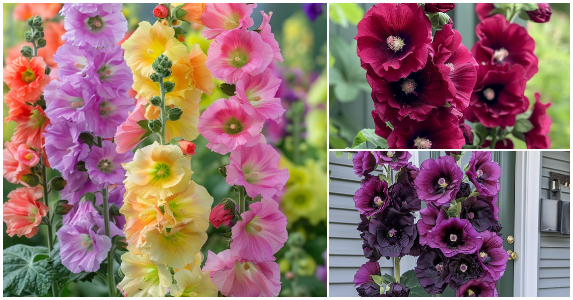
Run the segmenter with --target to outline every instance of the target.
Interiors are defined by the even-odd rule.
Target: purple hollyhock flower
[[[462,182],[463,173],[457,165],[455,159],[450,156],[442,156],[444,157],[439,157],[435,160],[429,159],[423,162],[420,170],[415,180],[415,186],[419,197],[427,203],[434,203],[438,205],[447,204],[453,200],[460,187],[460,183]]]
[[[309,19],[310,20],[314,22],[323,12],[323,4],[321,3],[303,3],[302,6],[303,10]]]
[[[85,130],[85,123],[74,123],[63,121],[46,126],[45,139],[45,150],[51,167],[58,170],[62,174],[63,178],[67,180],[71,173],[75,171],[76,164],[87,157],[89,150],[89,145],[82,143],[79,137],[81,132]]]
[[[531,11],[526,11],[527,14],[532,21],[536,23],[544,23],[549,22],[552,14],[552,10],[549,4],[547,3],[537,3],[538,5],[538,9]]]
[[[59,120],[65,120],[75,122],[81,122],[85,121],[86,102],[95,101],[95,93],[89,84],[85,84],[85,81],[79,76],[70,76],[65,78],[65,81],[53,80],[45,87],[44,93],[44,97],[47,107],[45,111],[47,116],[52,122],[56,122]]]
[[[111,248],[111,239],[104,235],[99,235],[88,227],[77,225],[63,225],[56,233],[59,239],[61,245],[60,252],[61,259],[64,266],[74,273],[79,273],[83,271],[88,272],[94,272],[98,270],[102,261],[106,258],[108,253]]]
[[[396,209],[401,211],[407,213],[414,211],[419,211],[421,208],[421,200],[419,199],[415,190],[409,183],[394,183],[390,188],[389,194],[391,203]]]
[[[361,221],[358,226],[357,230],[361,232],[360,236],[363,240],[363,245],[362,245],[364,256],[373,262],[377,261],[381,258],[381,254],[378,251],[374,246],[376,242],[376,236],[369,232],[369,227],[370,221],[365,215],[360,215]]]
[[[487,151],[474,151],[468,165],[468,171],[465,172],[469,179],[475,186],[480,195],[491,196],[497,195],[501,187],[500,186],[499,180],[501,173],[501,168],[497,163],[493,161],[491,152]]]
[[[469,280],[479,278],[483,276],[484,272],[482,267],[478,260],[477,255],[473,254],[461,254],[450,258],[449,261],[448,267],[450,275],[450,279],[449,286],[454,290],[459,288]]]
[[[478,253],[479,262],[484,270],[495,280],[499,280],[503,275],[507,265],[509,255],[506,250],[503,249],[503,239],[493,232],[485,231],[480,234],[483,238],[483,243]]]
[[[86,119],[89,129],[97,135],[103,138],[110,138],[114,137],[118,126],[122,124],[128,117],[128,111],[133,111],[134,107],[134,100],[126,95],[119,95],[121,96],[108,98],[101,97],[96,101],[92,101],[87,105],[86,112],[90,117]]]
[[[410,292],[410,289],[404,285],[400,283],[396,282],[393,282],[389,284],[390,288],[386,293],[387,296],[392,297],[408,297]]]
[[[356,288],[357,292],[360,297],[378,297],[382,296],[380,293],[380,286],[376,283],[374,282],[370,282],[362,285]]]
[[[97,191],[101,191],[104,185],[96,184],[90,180],[87,172],[79,170],[80,166],[76,166],[75,171],[68,176],[66,185],[62,191],[60,191],[61,199],[67,200],[69,204],[73,204],[78,203],[82,196],[89,192],[95,193]],[[96,193],[96,205],[99,205],[103,203],[103,198],[101,193]]]
[[[58,66],[58,78],[63,79],[71,75],[80,74],[83,78],[84,70],[89,62],[93,60],[92,51],[89,51],[89,49],[82,49],[73,45],[68,41],[58,48],[56,52],[53,57]]]
[[[470,183],[462,182],[460,185],[460,189],[457,193],[455,197],[456,199],[464,197],[468,197],[471,193],[472,192]]]
[[[92,146],[91,151],[85,161],[85,166],[91,179],[97,184],[104,184],[105,186],[122,183],[125,178],[126,171],[121,164],[129,162],[133,159],[133,153],[130,151],[120,154],[116,150],[116,144],[107,140],[103,140],[102,148],[96,145]]]
[[[419,233],[414,241],[414,243],[409,252],[408,255],[416,257],[420,255],[426,248],[426,246],[421,245],[419,241],[420,236]]]
[[[470,197],[461,203],[461,209],[460,218],[468,220],[476,231],[481,232],[488,230],[495,227],[497,218],[497,213],[499,210],[495,204],[493,197],[480,196],[478,197]]]
[[[358,211],[368,217],[369,217],[382,211],[390,204],[390,200],[388,196],[388,185],[385,181],[381,181],[378,176],[367,175],[362,181],[360,189],[356,191],[355,195],[353,198],[356,207]]]
[[[369,232],[375,236],[376,240],[373,245],[381,255],[389,259],[389,257],[402,257],[410,252],[417,236],[417,229],[415,223],[414,216],[409,213],[403,213],[391,207],[382,214],[378,214],[370,219],[369,228]]]
[[[73,9],[77,10],[81,13],[95,13],[99,11],[102,11],[110,13],[117,11],[122,9],[122,3],[65,3],[60,12],[61,16],[66,16],[67,12]]]
[[[406,151],[374,151],[374,155],[376,159],[376,163],[380,165],[389,165],[393,170],[397,171],[409,163],[408,162],[412,155]]]
[[[419,169],[410,162],[408,162],[400,171],[397,176],[396,182],[401,183],[408,183],[413,186],[414,186],[414,181],[418,175]]]
[[[69,41],[74,45],[80,47],[91,47],[95,48],[102,47],[111,47],[115,45],[124,38],[125,33],[127,30],[127,20],[116,4],[116,6],[102,5],[97,6],[83,7],[84,4],[77,4],[70,7],[66,4],[62,10],[65,15],[64,27],[67,32],[61,37],[65,41]]]
[[[91,229],[96,222],[95,220],[102,217],[93,205],[94,204],[90,201],[85,200],[75,204],[72,208],[67,214],[63,216],[62,223],[65,225],[75,225]]]
[[[469,280],[469,281],[456,290],[456,297],[499,297],[496,289],[496,281],[491,278],[491,277],[487,275],[481,278]]]
[[[369,151],[359,151],[354,155],[353,159],[353,169],[355,174],[361,177],[366,175],[373,171],[376,167],[376,160],[373,154]]]
[[[97,90],[99,95],[110,98],[120,96],[130,90],[133,83],[133,75],[130,68],[127,65],[123,57],[123,49],[119,46],[115,45],[101,49],[93,49],[93,59],[87,66],[85,70],[85,77],[97,86]]]
[[[379,263],[377,262],[368,262],[364,264],[363,264],[357,272],[354,277],[353,283],[355,283],[355,286],[362,285],[370,282],[374,282],[371,276],[372,275],[377,275],[381,276],[381,272]]]
[[[420,210],[420,214],[421,218],[417,223],[418,234],[420,235],[420,245],[428,245],[427,238],[428,233],[438,224],[442,222],[442,220],[447,219],[446,213],[439,207],[437,207],[432,204],[428,204],[426,208]]]
[[[450,217],[450,219],[444,220],[437,224],[435,228],[428,232],[426,239],[429,246],[433,248],[440,248],[445,256],[450,257],[460,253],[467,254],[475,253],[482,246],[483,239],[479,234],[472,226],[469,220]]]
[[[431,249],[431,248],[422,252],[418,258],[416,266],[414,270],[416,276],[421,285],[427,293],[434,295],[443,293],[450,279],[449,268],[448,269],[449,262],[448,258],[445,257],[439,249]]]

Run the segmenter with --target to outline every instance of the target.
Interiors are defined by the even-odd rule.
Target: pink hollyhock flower
[[[230,249],[218,253],[217,255],[209,250],[204,269],[210,271],[211,280],[224,296],[229,297],[276,297],[280,292],[281,288],[279,267],[277,263],[272,261],[266,262],[252,262],[232,255]]]
[[[424,9],[413,3],[405,4],[387,3],[375,4],[357,25],[358,32],[355,38],[357,42],[357,53],[361,60],[362,68],[371,69],[379,76],[389,81],[396,81],[407,76],[409,73],[417,71],[425,66],[428,55],[428,47],[432,40],[431,23],[424,13]]]
[[[224,210],[225,204],[219,204],[212,209],[209,217],[209,221],[215,228],[219,228],[222,225],[228,226],[232,223],[231,222],[234,217],[231,209],[226,209],[228,210]]]
[[[273,53],[273,57],[279,61],[284,62],[283,58],[281,54],[279,45],[275,38],[273,33],[271,31],[270,20],[272,16],[272,12],[269,12],[269,14],[265,14],[263,10],[261,12],[263,19],[262,23],[257,30],[258,30],[264,42],[268,43],[272,47]]]
[[[7,181],[16,184],[20,183],[22,176],[26,175],[31,173],[29,165],[21,162],[18,158],[18,149],[16,146],[17,144],[7,141],[6,141],[4,145],[5,147],[3,151],[3,177],[5,177]],[[22,184],[27,186],[27,184],[23,183]]]
[[[17,151],[16,156],[15,158],[21,163],[30,167],[34,167],[39,161],[40,160],[40,156],[26,144],[20,144],[18,147]]]
[[[230,163],[227,167],[227,175],[226,180],[229,185],[240,185],[244,186],[249,197],[254,198],[260,195],[264,198],[271,198],[281,192],[289,177],[288,169],[278,170],[278,163],[281,155],[270,145],[259,143],[252,147],[243,147],[238,151],[232,152],[230,156]]]
[[[528,149],[546,149],[550,148],[551,142],[548,136],[552,122],[548,115],[547,115],[546,111],[551,105],[551,103],[543,104],[540,100],[540,94],[536,92],[535,97],[536,101],[533,106],[533,110],[532,114],[529,119],[534,127],[529,132],[525,133],[525,140]]]
[[[254,118],[245,110],[243,105],[237,100],[232,97],[228,100],[223,98],[216,101],[206,109],[199,118],[198,130],[209,142],[206,146],[213,151],[223,155],[227,153],[235,150],[242,146],[252,146],[265,139],[261,132],[264,122],[264,120]]]
[[[8,195],[8,201],[3,206],[3,219],[7,226],[7,234],[11,237],[16,234],[18,237],[25,236],[29,238],[33,237],[38,231],[38,227],[41,222],[43,217],[47,215],[49,208],[43,203],[37,200],[41,198],[43,194],[41,186],[39,186],[32,188],[21,188],[11,191]]]
[[[119,153],[124,153],[128,151],[132,150],[146,137],[147,129],[143,129],[137,122],[145,119],[145,113],[146,109],[144,105],[140,102],[138,102],[134,110],[122,124],[118,127],[116,132],[114,141],[117,145],[116,150]]]
[[[276,95],[282,80],[274,76],[271,69],[266,69],[265,71],[257,75],[253,76],[247,74],[239,78],[236,84],[236,99],[240,102],[244,104],[243,108],[247,114],[251,115],[259,119],[272,119],[277,122],[281,122],[281,117],[285,111],[282,106],[280,98],[276,98]]]
[[[231,254],[238,257],[255,262],[274,261],[274,254],[281,249],[288,238],[288,234],[286,229],[287,223],[286,217],[279,209],[279,204],[273,200],[262,199],[261,202],[257,202],[250,205],[250,211],[246,211],[241,215],[242,220],[237,222],[232,229],[232,241],[230,245]]]
[[[257,6],[256,4],[234,3],[205,3],[205,9],[201,15],[201,22],[205,27],[201,34],[208,39],[212,39],[216,37],[221,33],[235,29],[246,29],[254,25],[254,21],[251,17],[253,10]]]
[[[263,72],[269,65],[273,58],[273,51],[271,46],[263,41],[262,37],[257,32],[239,29],[235,29],[221,34],[211,43],[208,52],[208,56],[205,64],[214,77],[229,84],[233,84],[244,74],[257,75]]]

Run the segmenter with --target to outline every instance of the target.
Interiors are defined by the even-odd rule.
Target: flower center
[[[488,88],[483,91],[483,93],[485,98],[490,101],[494,99],[496,95],[494,90],[490,88]]]
[[[469,212],[467,215],[468,219],[474,219],[475,216],[473,212]]]
[[[170,169],[168,165],[164,163],[156,163],[154,167],[154,172],[156,176],[157,179],[161,179],[166,178],[170,176]]]
[[[425,138],[417,137],[414,141],[414,146],[419,149],[430,149],[432,145],[432,142],[429,140]]]
[[[443,270],[443,264],[441,263],[439,264],[437,264],[436,267],[435,267],[438,272],[442,272]]]
[[[381,206],[383,202],[381,198],[378,196],[377,195],[374,199],[374,203],[379,206]]]
[[[457,242],[458,238],[459,237],[455,234],[450,234],[450,241],[453,242]]]
[[[249,263],[245,263],[242,265],[244,270],[246,271],[250,269],[250,267]]]
[[[405,44],[403,40],[399,37],[393,36],[389,36],[387,39],[387,43],[389,48],[395,52],[402,50]]]
[[[76,69],[77,68],[79,70],[83,70],[85,67],[86,66],[79,63],[75,63],[74,65]]]
[[[77,98],[69,104],[73,107],[71,108],[80,108],[84,106],[85,104],[84,100],[81,98]]]
[[[229,53],[229,57],[230,59],[229,63],[232,67],[236,68],[240,68],[244,66],[249,62],[249,58],[247,52],[237,48]]]
[[[22,72],[22,79],[24,82],[29,83],[33,82],[36,78],[36,76],[34,72],[31,68],[27,68],[26,71]]]
[[[387,153],[387,157],[392,158],[393,157],[395,152],[391,151],[388,151]]]
[[[239,22],[238,21],[240,18],[241,17],[237,14],[233,14],[233,18],[230,18],[224,21],[223,26],[226,30],[231,30],[236,28],[239,26]]]
[[[147,282],[151,280],[153,278],[149,275],[145,275],[147,276],[144,276],[142,280],[145,282]]]
[[[108,102],[102,102],[99,106],[99,112],[100,116],[105,117],[111,115],[113,109],[112,105]]]
[[[150,49],[147,49],[146,53],[147,51],[147,54],[151,55],[154,54],[154,50]]]
[[[504,59],[508,57],[509,53],[505,48],[500,48],[502,49],[495,50],[494,53],[494,59],[499,63],[501,63]]]
[[[34,157],[34,155],[30,152],[25,155],[24,156],[25,159],[29,161],[33,159]]]
[[[253,228],[256,232],[260,232],[262,231],[262,227],[258,225],[254,225]]]
[[[234,117],[231,117],[224,123],[223,128],[223,132],[227,134],[235,135],[239,133],[243,130],[243,126],[241,122],[241,121]]]
[[[444,188],[448,186],[448,184],[444,178],[440,178],[438,181],[438,183],[441,187],[445,187]]]
[[[102,18],[98,15],[97,16],[91,17],[87,19],[87,25],[91,30],[92,31],[100,31],[102,30],[104,26],[104,22]]]
[[[401,87],[402,91],[406,94],[410,94],[410,93],[414,92],[415,89],[417,85],[415,81],[412,79],[408,78],[402,83]]]
[[[469,288],[466,292],[466,293],[468,297],[476,297],[476,295],[474,291],[470,289]]]
[[[483,175],[483,171],[480,169],[478,169],[477,172],[476,171],[478,177],[482,177]]]
[[[390,237],[394,237],[396,235],[397,231],[396,229],[392,229],[388,231],[388,236]]]
[[[455,71],[455,68],[453,63],[446,63],[445,65],[450,68],[450,71],[453,72]]]
[[[486,252],[485,252],[480,252],[480,257],[483,259],[489,256],[488,255]]]
[[[249,183],[252,184],[256,183],[259,179],[260,173],[258,172],[253,172],[251,173],[244,173],[245,180]]]
[[[262,100],[262,97],[260,96],[256,96],[251,100],[254,101],[258,101]]]
[[[460,271],[465,273],[468,269],[468,266],[465,264],[461,264],[460,267]]]
[[[103,79],[110,76],[112,72],[111,69],[108,68],[108,66],[104,65],[98,70],[98,72],[100,79]]]
[[[110,173],[113,171],[112,164],[113,166],[112,162],[107,159],[102,159],[97,165],[97,169],[102,172],[108,174],[106,173]]]

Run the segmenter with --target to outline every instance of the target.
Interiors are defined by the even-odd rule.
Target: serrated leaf
[[[45,247],[33,247],[19,244],[5,249],[3,255],[3,271],[4,275],[3,280],[3,293],[6,293],[19,296],[29,295],[42,296],[48,293],[55,274],[54,269],[49,266],[46,261],[49,257],[49,250]]]
[[[364,142],[351,148],[346,148],[349,149],[368,149],[368,146],[366,142]]]
[[[410,292],[409,297],[431,297],[431,295],[427,293],[424,289],[420,284],[414,272],[414,270],[410,270],[406,272],[400,277],[400,283],[404,285],[410,289]]]
[[[375,130],[373,129],[364,129],[361,131],[366,139],[375,146],[377,147],[381,147],[383,149],[387,149],[388,147],[387,141],[383,138],[375,134]]]
[[[522,133],[526,133],[530,131],[534,128],[534,126],[529,120],[525,119],[519,119],[521,120],[516,120],[514,128],[514,131]]]

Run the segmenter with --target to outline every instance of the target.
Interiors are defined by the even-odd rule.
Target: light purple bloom
[[[87,228],[91,228],[95,224],[95,220],[101,217],[98,212],[93,205],[91,201],[84,200],[78,203],[74,204],[73,208],[65,215],[63,216],[62,223],[65,225],[75,225]]]
[[[492,156],[491,152],[477,151],[473,151],[471,159],[466,174],[469,180],[473,183],[480,195],[489,196],[497,195],[501,187],[500,186],[499,180],[501,173],[501,168],[496,162],[492,161]]]
[[[44,100],[45,98],[47,108],[45,112],[49,119],[53,122],[57,122],[61,118],[68,121],[77,122],[83,122],[85,118],[86,102],[95,101],[95,95],[90,85],[85,82],[81,76],[77,75],[73,75],[66,78],[64,81],[56,80],[51,81],[46,87],[44,91]]]
[[[480,263],[486,272],[488,272],[494,280],[499,280],[503,275],[507,265],[509,255],[506,250],[503,249],[503,239],[493,232],[485,231],[480,234],[483,238],[483,243],[478,253]]]
[[[364,176],[369,173],[373,171],[376,167],[376,160],[373,154],[369,151],[359,151],[354,155],[353,159],[353,169],[355,174],[359,176]]]
[[[81,142],[79,138],[81,132],[85,130],[85,123],[74,123],[64,121],[47,125],[45,135],[45,149],[51,167],[58,170],[66,180],[68,179],[70,174],[76,171],[75,168],[76,164],[87,157],[89,150],[89,146]]]
[[[121,95],[117,97],[105,98],[101,97],[96,101],[92,101],[87,105],[86,112],[88,116],[86,119],[89,129],[97,135],[103,138],[110,138],[114,137],[118,127],[128,118],[128,111],[133,111],[134,107],[134,100],[126,95]]]
[[[66,185],[60,193],[61,195],[61,199],[67,200],[69,204],[74,204],[79,202],[80,198],[84,195],[89,192],[93,193],[97,191],[101,191],[104,185],[96,184],[90,180],[87,172],[83,171],[79,171],[79,166],[75,166],[75,171],[68,176]],[[96,205],[99,205],[103,203],[103,199],[101,193],[95,193],[96,199]]]
[[[389,165],[393,170],[397,171],[408,164],[408,161],[412,156],[409,152],[405,151],[373,151],[374,155],[376,159],[376,163],[380,165]]]
[[[443,205],[451,202],[455,197],[460,187],[462,180],[463,174],[459,167],[458,167],[454,158],[450,156],[442,156],[444,157],[439,157],[435,160],[429,159],[423,162],[419,172],[414,182],[419,198],[429,203],[434,203],[438,205]]]
[[[112,12],[122,10],[122,3],[66,3],[60,11],[61,16],[65,16],[69,10],[74,9],[82,13],[87,13],[85,14],[104,12],[112,13]]]
[[[89,61],[93,60],[91,53],[88,49],[81,49],[73,45],[68,41],[58,48],[56,52],[53,57],[58,66],[58,77],[62,79],[70,75],[79,74],[83,76],[83,72]]]
[[[64,266],[74,273],[79,273],[83,271],[90,272],[94,272],[98,270],[102,261],[107,257],[107,254],[111,248],[111,239],[104,235],[100,235],[91,230],[90,228],[78,225],[64,225],[58,230],[57,235],[61,244],[60,253],[61,259]]]
[[[372,275],[376,275],[381,276],[381,272],[379,263],[377,262],[371,262],[369,261],[361,266],[359,270],[355,274],[353,282],[356,286],[364,284],[369,282],[373,282],[374,281],[371,276]]]
[[[104,140],[101,148],[96,145],[92,146],[91,151],[85,161],[85,165],[91,180],[98,184],[110,185],[122,183],[125,177],[126,172],[121,163],[127,163],[133,159],[133,153],[130,151],[120,154],[116,150],[116,146],[112,141]]]
[[[123,57],[123,49],[119,46],[115,45],[107,47],[103,49],[93,49],[93,58],[88,64],[85,70],[85,78],[93,83],[97,88],[97,93],[103,97],[111,98],[127,93],[133,84],[133,75],[130,68],[127,65]]]
[[[450,219],[444,220],[438,223],[436,227],[427,233],[426,239],[429,246],[433,248],[439,248],[446,257],[451,257],[457,254],[474,254],[482,246],[483,238],[472,226],[468,220],[451,217]]]

